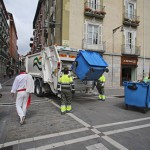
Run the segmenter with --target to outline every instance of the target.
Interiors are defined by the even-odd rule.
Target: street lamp
[[[113,62],[114,48],[114,35],[117,30],[121,28],[121,32],[125,31],[124,30],[123,25],[119,26],[118,27],[113,29],[112,31],[113,35],[113,40],[112,53],[112,86],[113,88],[113,84],[114,74],[114,66]]]

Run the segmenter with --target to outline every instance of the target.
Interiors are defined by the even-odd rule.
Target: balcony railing
[[[84,7],[84,12],[85,16],[87,16],[99,18],[101,19],[104,18],[105,14],[106,14],[105,10],[105,6],[99,5],[98,5],[94,3],[85,2]]]
[[[102,41],[96,44],[93,44],[89,43],[87,39],[83,39],[83,41],[82,45],[83,43],[82,48],[88,50],[97,51],[103,53],[106,51],[106,42],[104,41]]]
[[[127,55],[134,55],[139,56],[140,54],[140,46],[136,46],[127,44],[123,44],[122,47],[122,54]]]
[[[8,59],[8,52],[4,52],[1,48],[0,51],[0,55],[7,59]]]
[[[139,21],[139,16],[134,15],[126,13],[124,13],[123,16],[124,19],[123,22],[124,25],[127,25],[135,27],[139,26],[140,20]]]

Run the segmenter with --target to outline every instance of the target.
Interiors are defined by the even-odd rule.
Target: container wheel
[[[43,95],[42,91],[42,87],[41,87],[39,82],[36,82],[35,89],[35,95],[39,97],[42,97]]]
[[[147,108],[143,108],[143,112],[144,114],[148,112],[149,109]]]
[[[126,104],[125,107],[126,110],[130,109],[129,108],[128,104]]]

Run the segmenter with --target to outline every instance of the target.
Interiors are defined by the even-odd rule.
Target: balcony
[[[136,46],[127,44],[123,44],[122,47],[122,55],[133,55],[140,56],[140,46]]]
[[[106,12],[105,11],[105,7],[100,5],[95,4],[93,3],[85,2],[84,7],[84,14],[85,16],[94,17],[99,19],[103,19],[105,16]]]
[[[104,41],[102,41],[97,44],[92,44],[86,41],[89,41],[87,39],[83,39],[82,48],[88,50],[97,51],[103,53],[106,51],[106,42]]]
[[[8,59],[8,52],[1,49],[0,52],[0,56],[2,56],[7,59]]]
[[[140,21],[139,20],[139,16],[133,15],[126,13],[124,13],[123,16],[123,24],[129,26],[135,27],[139,26]]]

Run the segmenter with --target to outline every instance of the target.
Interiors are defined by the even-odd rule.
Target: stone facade
[[[149,13],[150,9],[149,0],[112,0],[114,1],[106,0],[95,0],[97,1],[87,0],[82,1],[80,0],[53,0],[53,4],[52,4],[47,7],[54,10],[49,16],[50,22],[55,21],[55,26],[49,28],[48,30],[53,28],[53,42],[50,43],[64,46],[68,46],[72,48],[80,49],[84,49],[98,51],[105,59],[109,66],[109,72],[106,76],[107,80],[106,86],[122,86],[123,81],[134,81],[140,79],[149,74],[150,68],[150,55],[149,51],[150,47],[150,27],[149,29],[150,23]],[[40,4],[43,1],[39,1]],[[51,32],[47,32],[50,34]]]

